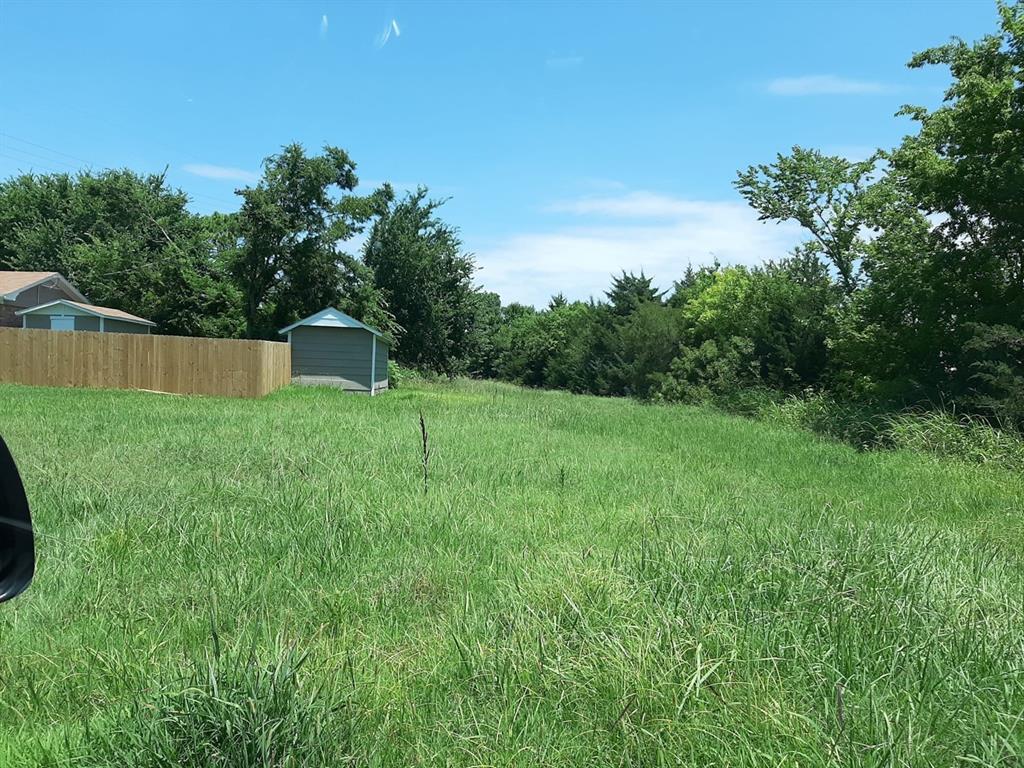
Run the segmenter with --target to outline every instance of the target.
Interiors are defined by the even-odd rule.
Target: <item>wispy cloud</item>
[[[742,202],[686,199],[642,191],[561,201],[545,207],[546,211],[571,217],[556,226],[486,242],[467,236],[467,242],[476,254],[482,284],[489,290],[497,291],[505,301],[518,301],[541,305],[560,290],[574,300],[601,296],[610,283],[610,276],[622,269],[647,272],[665,289],[681,276],[689,263],[695,266],[712,263],[716,258],[723,264],[756,264],[786,255],[802,238],[798,225],[775,225],[759,221],[755,212]]]
[[[321,39],[325,39],[327,35],[329,24],[328,17],[325,13],[321,19],[319,30],[320,35]]]
[[[767,83],[766,89],[769,93],[786,96],[871,94],[891,92],[896,89],[891,85],[875,81],[853,79],[830,75],[809,75],[805,76],[777,78]]]
[[[239,181],[251,183],[259,179],[260,174],[242,169],[231,167],[209,164],[184,164],[181,169],[190,174],[209,179]]]
[[[552,70],[565,70],[574,69],[580,67],[584,61],[584,56],[572,56],[552,57],[545,59],[545,68]]]
[[[389,41],[393,35],[396,38],[400,37],[401,31],[396,19],[392,18],[388,25],[385,28],[375,39],[375,44],[377,48],[383,48]]]
[[[580,215],[597,215],[616,218],[643,219],[655,219],[678,218],[695,215],[704,215],[715,210],[720,210],[723,205],[732,206],[732,203],[713,203],[683,199],[641,191],[634,192],[612,197],[587,197],[573,200],[556,202],[545,208],[552,212],[565,212]]]

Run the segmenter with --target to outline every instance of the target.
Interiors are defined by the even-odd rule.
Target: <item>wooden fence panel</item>
[[[143,389],[182,394],[200,394],[239,397],[260,397],[288,384],[291,377],[291,348],[287,343],[262,341],[199,338],[150,335],[0,328],[0,382],[45,386]]]

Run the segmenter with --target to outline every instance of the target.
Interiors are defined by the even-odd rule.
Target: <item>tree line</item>
[[[382,330],[402,352],[404,363],[449,374],[463,373],[473,335],[472,321],[479,292],[473,285],[474,262],[463,250],[457,231],[437,216],[442,201],[429,199],[425,187],[398,198],[388,183],[368,194],[357,194],[356,165],[344,150],[328,145],[313,155],[296,143],[265,159],[260,181],[236,191],[242,202],[237,213],[202,215],[189,212],[187,194],[169,187],[163,174],[140,175],[128,169],[50,175],[23,174],[0,183],[0,270],[59,270],[97,304],[122,309],[155,321],[160,333],[217,337],[276,338],[276,330],[332,304]],[[360,234],[366,239],[356,252],[346,247]]]
[[[917,128],[898,145],[858,162],[801,147],[738,173],[735,187],[765,222],[797,221],[807,237],[788,257],[752,267],[714,265],[687,269],[664,291],[643,273],[615,275],[604,297],[572,302],[557,294],[545,308],[503,303],[474,284],[476,265],[426,187],[399,197],[387,183],[369,194],[357,194],[356,165],[344,150],[329,145],[314,155],[294,143],[264,161],[261,180],[238,191],[242,205],[236,214],[197,215],[188,211],[186,194],[168,187],[164,177],[120,170],[92,173],[17,176],[0,183],[0,269],[58,270],[75,282],[93,301],[152,318],[164,333],[273,339],[277,329],[331,304],[382,329],[394,342],[394,357],[404,365],[447,375],[473,375],[577,392],[727,405],[755,393],[770,399],[814,392],[888,408],[945,404],[1024,430],[1024,4],[999,4],[999,30],[972,44],[957,39],[913,56],[909,67],[948,66],[952,79],[941,107],[903,107]]]

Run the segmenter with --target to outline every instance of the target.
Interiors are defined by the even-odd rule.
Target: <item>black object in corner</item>
[[[28,587],[34,575],[35,562],[34,539],[29,507],[22,482],[15,463],[4,441],[0,437],[0,602],[14,598]]]

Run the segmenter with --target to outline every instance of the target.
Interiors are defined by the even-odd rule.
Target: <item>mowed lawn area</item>
[[[37,579],[26,594],[0,607],[0,765],[62,764],[137,765],[633,766],[1016,765],[1024,752],[1024,483],[1012,473],[906,453],[863,453],[804,434],[702,410],[525,390],[489,383],[414,385],[372,399],[326,390],[289,388],[259,401],[0,386],[0,428],[23,472],[39,535]],[[429,486],[424,494],[419,412],[430,434]]]

